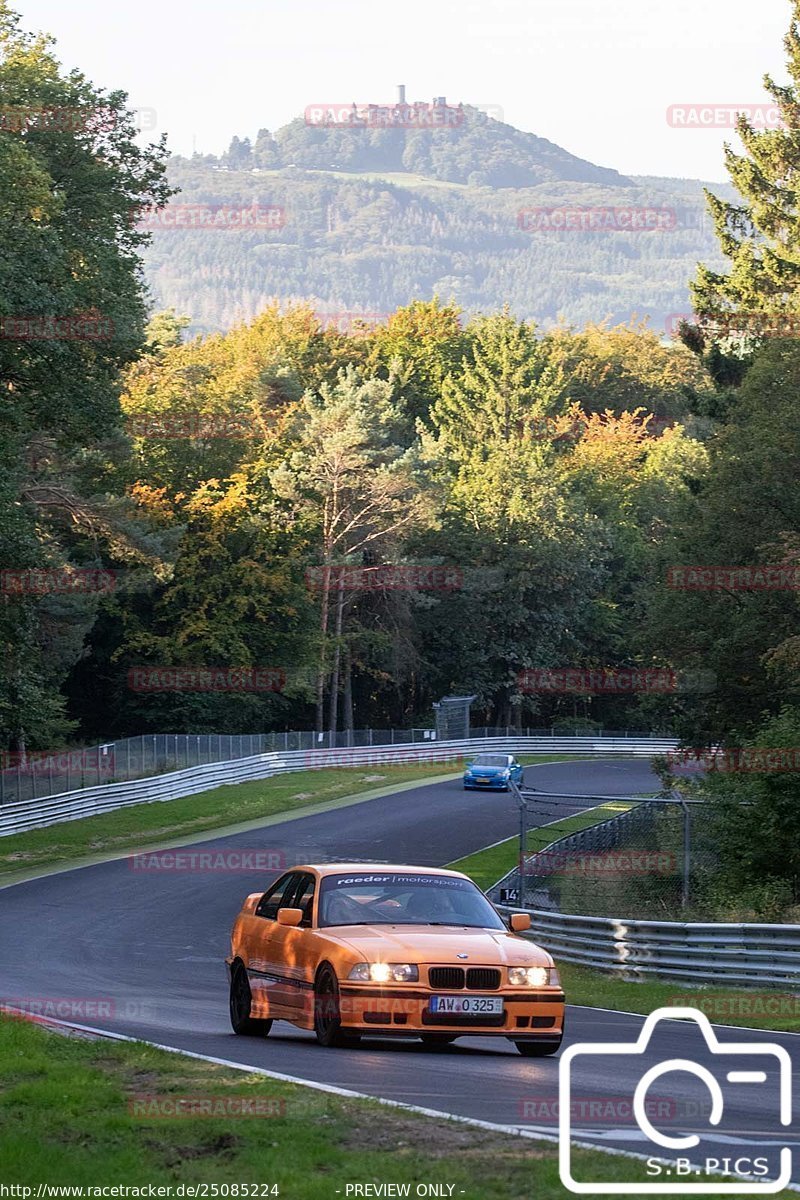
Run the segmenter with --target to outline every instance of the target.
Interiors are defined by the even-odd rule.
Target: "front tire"
[[[315,983],[314,1002],[314,1030],[319,1044],[328,1048],[359,1044],[360,1038],[359,1034],[347,1034],[342,1031],[338,980],[332,968],[326,965],[319,972]]]
[[[557,1042],[548,1043],[546,1042],[516,1041],[515,1044],[518,1051],[523,1057],[541,1057],[555,1055],[561,1047],[561,1040]]]
[[[273,1023],[271,1019],[257,1019],[250,1016],[252,1004],[252,996],[246,971],[240,962],[232,968],[231,976],[229,1005],[231,1026],[235,1034],[242,1036],[267,1036]]]

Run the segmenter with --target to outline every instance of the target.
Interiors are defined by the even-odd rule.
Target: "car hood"
[[[360,956],[360,961],[381,961],[465,965],[530,965],[552,966],[552,959],[546,951],[531,941],[509,932],[459,927],[433,927],[410,925],[387,926],[329,927],[323,931],[347,946]],[[469,955],[466,959],[458,958],[459,953]]]
[[[477,765],[466,768],[467,773],[471,773],[483,775],[489,775],[502,774],[510,770],[510,767],[484,766]]]

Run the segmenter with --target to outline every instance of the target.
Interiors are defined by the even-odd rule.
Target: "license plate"
[[[479,783],[489,783],[490,781],[491,780],[487,777],[476,777],[476,781]]]
[[[431,1013],[448,1013],[466,1015],[497,1015],[503,1013],[503,997],[462,996],[433,996],[430,1000],[429,1006]]]

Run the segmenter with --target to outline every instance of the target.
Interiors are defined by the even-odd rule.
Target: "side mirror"
[[[277,915],[277,923],[282,926],[295,927],[299,926],[303,920],[305,915],[303,910],[299,908],[292,908],[288,907],[279,909]]]
[[[531,916],[527,913],[514,913],[510,915],[509,926],[512,932],[523,932],[531,929]]]

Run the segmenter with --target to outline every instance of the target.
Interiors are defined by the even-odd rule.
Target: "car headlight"
[[[553,968],[547,968],[546,967],[510,967],[508,973],[509,983],[514,986],[544,987],[549,985],[558,986],[559,980],[557,971]]]
[[[413,964],[367,963],[360,963],[353,967],[348,977],[349,980],[380,983],[395,982],[401,983],[410,982],[417,982],[419,978],[419,971],[417,965]]]

